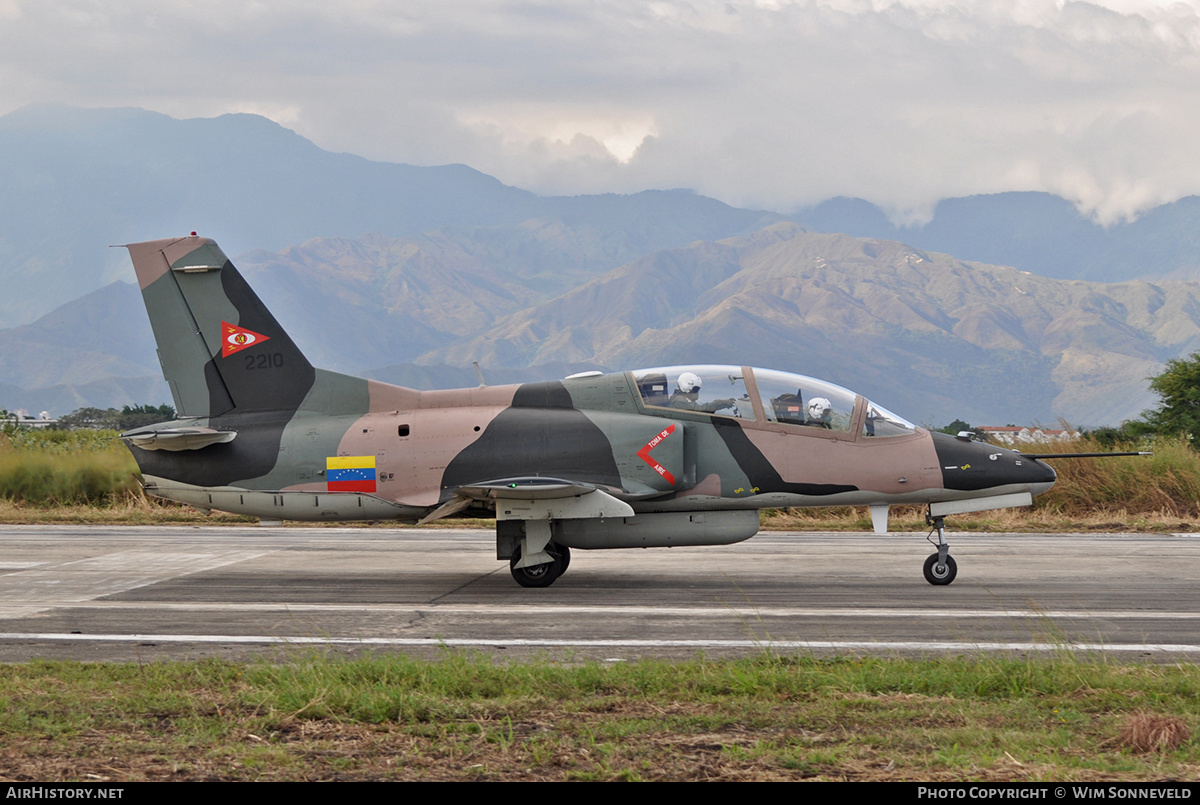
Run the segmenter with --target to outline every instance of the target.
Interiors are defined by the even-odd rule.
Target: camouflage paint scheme
[[[425,522],[453,515],[496,516],[498,559],[509,559],[514,578],[525,586],[547,586],[565,571],[571,549],[722,544],[744,540],[757,532],[759,508],[868,504],[886,527],[886,505],[923,502],[955,512],[1024,504],[1055,481],[1052,468],[1010,451],[909,426],[886,438],[871,438],[867,417],[877,415],[872,403],[849,392],[841,431],[776,421],[750,367],[701,367],[712,375],[724,372],[743,393],[725,415],[649,404],[639,383],[651,372],[681,372],[689,367],[579,376],[549,382],[444,391],[419,391],[315,369],[212,240],[194,236],[128,245],[179,419],[122,434],[139,465],[149,495],[274,520],[384,520]]]

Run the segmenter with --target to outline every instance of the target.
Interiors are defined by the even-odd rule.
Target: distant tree
[[[938,429],[939,432],[951,435],[956,435],[960,432],[967,431],[975,434],[975,439],[982,441],[988,441],[988,436],[984,433],[979,431],[967,422],[960,419],[956,419],[942,428]]]
[[[93,407],[80,408],[58,419],[58,428],[67,430],[82,429],[108,429],[122,431],[143,427],[148,425],[175,419],[175,410],[171,405],[147,405],[125,406],[119,411],[115,408],[102,409]]]
[[[164,404],[159,406],[149,405],[124,406],[119,412],[116,408],[103,409],[92,407],[79,408],[67,415],[59,418],[58,427],[62,429],[108,429],[122,431],[143,427],[148,425],[175,419],[175,410],[172,406]]]
[[[1195,445],[1200,446],[1200,351],[1185,358],[1169,360],[1162,373],[1150,379],[1150,388],[1162,399],[1159,408],[1143,413],[1143,418],[1149,431],[1161,434],[1183,434]]]
[[[159,406],[148,405],[124,406],[117,420],[117,429],[124,431],[147,426],[153,424],[173,420],[176,414],[175,410],[172,406],[164,404]]]
[[[1081,429],[1080,434],[1095,441],[1106,449],[1129,449],[1131,445],[1136,445],[1148,439],[1152,439],[1158,431],[1145,420],[1126,420],[1118,426],[1102,426],[1090,429]]]
[[[69,414],[59,418],[58,427],[65,430],[84,429],[117,429],[119,413],[116,408],[101,409],[93,407],[84,407],[76,409]]]

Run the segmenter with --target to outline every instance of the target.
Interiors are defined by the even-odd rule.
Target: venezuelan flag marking
[[[339,456],[326,458],[327,491],[360,492],[373,493],[377,491],[377,485],[375,477],[375,456]]]

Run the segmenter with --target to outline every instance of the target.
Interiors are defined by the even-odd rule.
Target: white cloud
[[[1200,4],[1115,0],[1093,3],[1046,0],[777,0],[712,0],[592,3],[515,0],[392,3],[378,0],[263,2],[122,0],[58,0],[54,3],[0,0],[0,113],[37,100],[100,106],[137,105],[185,117],[251,110],[273,118],[328,148],[418,164],[461,162],[538,192],[569,193],[687,186],[733,203],[788,208],[836,195],[859,195],[890,208],[898,219],[919,219],[942,196],[1020,189],[1048,190],[1070,198],[1100,220],[1111,222],[1200,189],[1200,96]]]

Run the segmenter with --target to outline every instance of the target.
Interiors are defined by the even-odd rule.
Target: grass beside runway
[[[271,663],[239,664],[223,662],[116,664],[41,662],[0,666],[0,762],[6,779],[48,781],[397,779],[402,780],[835,780],[1086,781],[1196,779],[1200,774],[1200,741],[1190,737],[1200,725],[1200,669],[1192,665],[1117,665],[1065,657],[1046,660],[943,658],[923,660],[762,656],[740,660],[501,663],[448,650],[438,662],[380,655],[345,660],[296,652]]]

